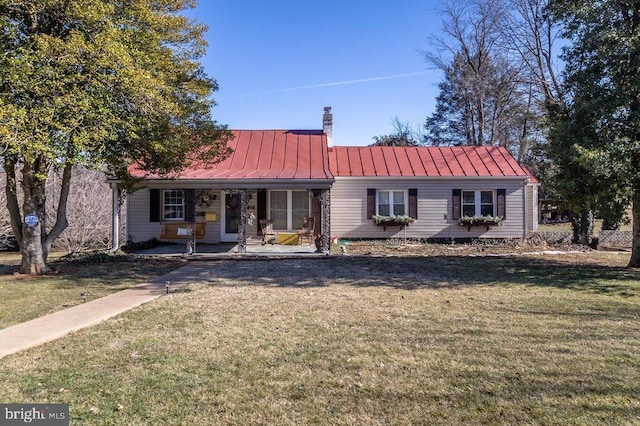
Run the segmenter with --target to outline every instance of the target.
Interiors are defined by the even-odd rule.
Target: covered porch
[[[328,252],[330,248],[330,182],[287,182],[271,183],[261,182],[262,188],[247,188],[238,182],[231,188],[211,182],[210,186],[202,188],[203,182],[188,182],[156,181],[126,198],[124,235],[128,244],[154,240],[166,242],[169,251],[181,245],[187,247],[179,252],[195,254],[214,244],[221,244],[228,250],[229,243],[235,243],[236,253],[259,252],[277,252],[277,249],[260,250],[260,246],[294,246],[279,250],[285,252]],[[116,184],[113,184],[113,250],[117,250],[121,244],[119,228],[120,202],[123,198]],[[263,228],[268,221],[268,228]],[[208,248],[209,252],[216,250]]]
[[[122,244],[117,236],[120,201],[125,200],[124,242],[140,242],[154,239],[183,241],[190,238],[189,252],[198,253],[200,243],[237,243],[237,253],[247,253],[251,240],[264,234],[263,225],[268,221],[276,236],[267,242],[290,244],[292,239],[297,243],[297,232],[310,217],[313,221],[312,238],[306,243],[315,251],[315,238],[319,240],[321,252],[329,252],[331,238],[330,215],[330,191],[335,180],[329,168],[327,133],[321,130],[270,130],[248,131],[233,131],[234,138],[228,142],[233,154],[219,163],[207,164],[196,161],[182,171],[170,177],[147,173],[134,164],[129,169],[131,176],[140,179],[140,188],[123,197],[119,190],[119,182],[113,181],[114,218],[113,249]]]
[[[244,253],[239,251],[239,245],[236,243],[226,243],[210,244],[204,243],[197,245],[195,253],[187,254],[187,245],[184,243],[175,243],[165,244],[155,247],[136,251],[136,254],[141,255],[168,257],[181,257],[190,260],[198,261],[197,260],[250,258],[269,259],[296,258],[310,258],[325,257],[331,253],[323,252],[318,253],[315,246],[305,245],[284,245],[280,244],[274,245],[263,245],[261,242],[254,239],[249,239],[246,244]]]

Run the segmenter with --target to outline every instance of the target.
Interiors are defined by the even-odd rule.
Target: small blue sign
[[[25,223],[29,226],[34,226],[38,224],[39,220],[38,221],[38,216],[35,214],[29,214],[25,216]]]

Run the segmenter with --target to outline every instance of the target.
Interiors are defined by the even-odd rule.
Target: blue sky
[[[375,135],[393,133],[392,121],[395,116],[417,128],[433,110],[441,74],[429,67],[420,51],[428,48],[428,36],[440,28],[440,18],[434,9],[434,2],[413,0],[375,2],[370,0],[346,0],[302,1],[282,0],[267,2],[251,0],[200,0],[200,5],[189,13],[209,26],[207,55],[202,60],[207,73],[218,81],[220,88],[214,97],[218,104],[213,111],[214,119],[234,129],[321,129],[323,106],[332,106],[334,117],[334,144],[339,145],[369,145]]]

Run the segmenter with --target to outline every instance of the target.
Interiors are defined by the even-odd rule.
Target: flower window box
[[[472,227],[483,226],[488,230],[492,227],[496,226],[500,226],[502,223],[502,216],[463,216],[459,221],[459,226],[466,226],[469,232]]]
[[[378,215],[373,215],[372,219],[377,226],[382,226],[385,231],[387,226],[398,226],[402,229],[415,221],[412,217],[405,215],[394,215],[390,216]]]

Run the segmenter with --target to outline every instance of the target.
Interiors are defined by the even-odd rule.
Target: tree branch
[[[54,240],[67,228],[68,224],[66,213],[68,198],[70,190],[70,186],[73,166],[71,163],[67,163],[64,168],[63,171],[61,186],[56,215],[56,221],[52,229],[46,236],[43,246],[45,253],[45,257],[46,257]]]
[[[17,242],[20,246],[22,243],[22,219],[17,196],[16,173],[16,159],[10,156],[4,156],[4,167],[6,174],[6,189],[5,187],[7,207],[10,217],[11,227]]]

